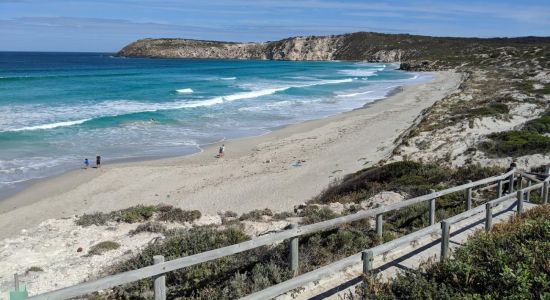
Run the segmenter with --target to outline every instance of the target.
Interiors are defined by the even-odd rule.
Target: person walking
[[[219,149],[219,156],[220,158],[224,157],[225,147],[223,143],[222,145]]]
[[[85,167],[83,168],[88,169],[89,165],[89,161],[88,158],[85,158],[84,161],[84,165]]]
[[[96,167],[99,168],[100,168],[101,164],[101,157],[102,156],[98,155],[96,157]]]

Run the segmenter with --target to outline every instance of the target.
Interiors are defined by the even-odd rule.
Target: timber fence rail
[[[68,299],[148,278],[154,278],[154,284],[155,300],[161,300],[166,299],[165,274],[172,271],[210,261],[256,248],[273,244],[285,240],[289,240],[290,250],[289,264],[295,275],[299,274],[298,248],[300,236],[311,234],[336,228],[341,225],[369,218],[376,218],[376,232],[381,237],[383,233],[383,214],[424,202],[428,203],[430,218],[430,226],[357,254],[304,274],[295,277],[289,280],[245,297],[244,299],[269,299],[295,288],[357,263],[368,261],[368,256],[374,256],[416,239],[420,236],[441,230],[445,231],[445,226],[492,208],[499,203],[517,197],[518,212],[523,206],[524,194],[536,189],[540,189],[544,204],[548,202],[548,184],[550,177],[539,183],[532,185],[514,193],[514,183],[520,184],[521,180],[517,180],[515,169],[504,174],[487,178],[403,201],[395,204],[364,211],[304,226],[293,226],[287,230],[258,237],[248,241],[164,262],[164,257],[156,256],[152,265],[142,268],[113,275],[33,296],[28,299]],[[436,199],[441,196],[464,191],[466,211],[442,221],[441,225],[435,223]],[[492,184],[496,183],[498,197],[485,205],[472,208],[472,189]],[[505,182],[508,186],[508,194],[504,196],[504,188]]]

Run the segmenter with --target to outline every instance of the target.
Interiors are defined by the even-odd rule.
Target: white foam
[[[68,121],[52,123],[33,126],[30,126],[12,129],[8,130],[3,130],[6,131],[11,131],[13,132],[24,131],[43,130],[56,128],[61,127],[65,127],[82,124],[83,123],[91,120],[91,118],[87,118],[89,119],[84,119],[72,121]]]
[[[238,78],[234,77],[222,77],[221,80],[235,80]]]
[[[368,94],[375,92],[373,91],[368,91],[364,92],[359,92],[347,94],[339,94],[334,97],[343,98],[354,97],[356,96]]]
[[[174,110],[188,108],[207,107],[233,101],[255,98],[270,95],[293,88],[299,88],[319,85],[344,83],[354,81],[350,78],[334,80],[324,80],[296,85],[290,85],[260,89],[243,92],[201,100],[190,101],[186,100],[172,102],[156,103],[149,103],[125,100],[105,101],[100,103],[94,104],[94,110],[83,110],[79,107],[70,106],[66,107],[34,107],[26,106],[6,108],[6,115],[11,116],[10,120],[4,120],[0,121],[0,126],[5,125],[7,128],[0,129],[0,132],[11,132],[41,130],[78,125],[96,118],[109,117],[114,117],[127,114],[147,112],[154,112],[168,110]],[[46,119],[54,118],[59,119],[74,117],[78,115],[81,119],[70,121],[53,122],[41,124]],[[23,120],[30,121],[39,125],[32,125],[20,124],[17,128],[17,122]]]
[[[193,90],[190,88],[186,88],[182,89],[179,89],[175,90],[179,93],[183,93],[185,94],[189,93],[193,93]]]
[[[238,93],[222,97],[224,101],[232,101],[246,99],[255,98],[259,97],[273,94],[277,92],[286,90],[292,87],[293,86],[285,86],[287,87],[275,88],[265,89],[253,91],[245,92]]]
[[[343,74],[349,76],[366,77],[373,76],[377,76],[376,73],[377,72],[383,70],[383,68],[381,69],[350,69],[337,71],[341,74]]]

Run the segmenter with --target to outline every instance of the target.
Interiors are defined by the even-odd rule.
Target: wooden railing
[[[165,282],[165,274],[169,272],[260,247],[269,245],[289,239],[290,250],[289,264],[295,275],[299,273],[298,250],[300,236],[311,234],[336,228],[340,225],[373,217],[376,219],[376,232],[381,237],[383,233],[383,214],[425,202],[429,203],[430,226],[410,234],[375,247],[305,274],[297,276],[289,280],[248,296],[244,299],[268,299],[315,280],[357,263],[363,260],[366,271],[374,256],[416,239],[420,236],[441,230],[439,224],[435,224],[436,198],[458,192],[465,191],[465,207],[469,210],[441,222],[444,229],[446,225],[454,223],[481,212],[485,209],[490,212],[492,207],[501,202],[518,197],[518,212],[523,210],[523,193],[541,188],[544,203],[548,202],[548,178],[544,181],[530,186],[514,194],[513,187],[516,180],[515,169],[502,175],[492,177],[410,199],[402,202],[356,213],[317,223],[303,226],[294,226],[290,229],[256,238],[245,242],[184,257],[165,262],[163,256],[155,256],[153,265],[64,288],[31,297],[28,299],[66,299],[81,296],[97,291],[149,278],[154,278],[155,299],[166,299]],[[472,202],[472,189],[479,186],[496,183],[498,198],[482,206],[471,208]],[[503,196],[504,181],[508,183],[508,194]],[[492,226],[489,220],[488,227]]]

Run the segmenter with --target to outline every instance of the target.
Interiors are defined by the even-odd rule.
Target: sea
[[[395,64],[336,61],[325,62],[315,61],[212,60],[124,58],[108,53],[60,53],[0,52],[0,198],[10,196],[33,181],[83,167],[83,162],[86,157],[94,164],[96,155],[101,155],[104,164],[127,160],[143,160],[196,153],[205,145],[235,138],[261,135],[285,125],[321,118],[356,109],[384,98],[397,87],[430,81],[432,75],[398,71]]]

